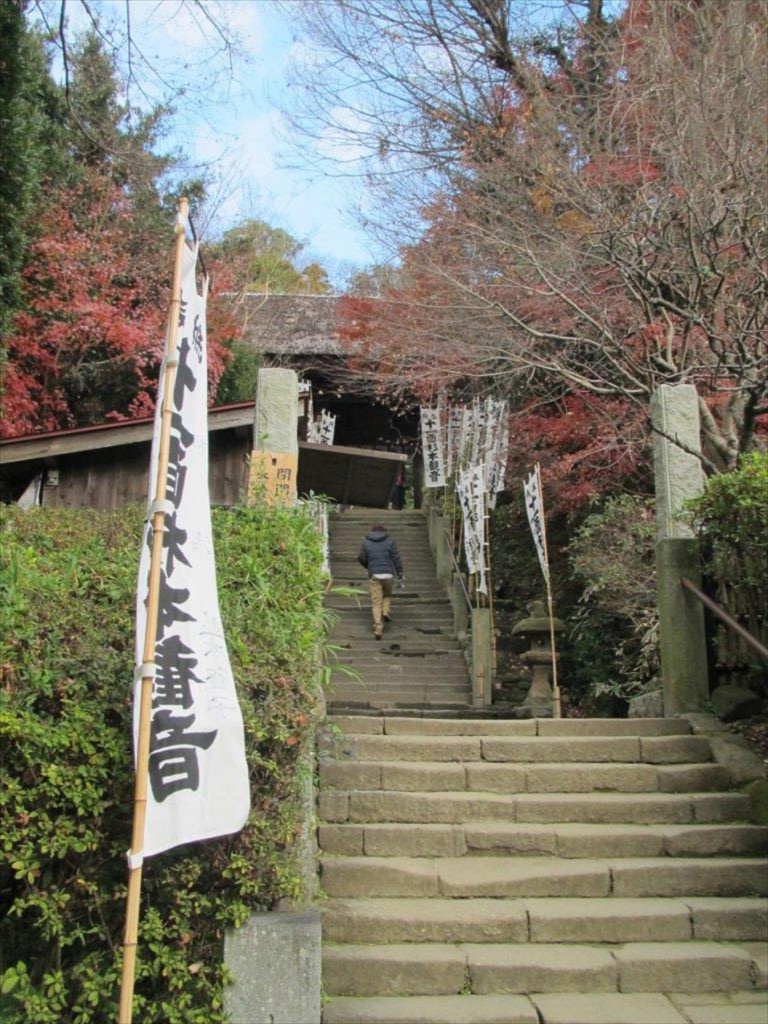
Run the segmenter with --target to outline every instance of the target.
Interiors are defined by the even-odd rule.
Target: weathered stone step
[[[576,822],[587,824],[622,824],[750,822],[751,810],[748,796],[741,793],[681,794],[610,794],[596,793],[567,795],[543,793],[510,795],[467,792],[408,792],[326,791],[319,794],[319,813],[321,820],[332,822],[418,822],[455,823],[496,820],[527,823]]]
[[[354,734],[425,735],[504,735],[547,736],[580,735],[633,736],[690,735],[689,723],[682,719],[563,719],[491,720],[413,719],[370,717],[357,717],[346,719],[336,717],[333,724],[350,737]]]
[[[471,710],[469,699],[447,700],[440,699],[415,701],[411,700],[393,700],[389,699],[379,700],[374,698],[357,700],[346,698],[337,700],[332,697],[327,698],[329,714],[380,713],[410,715],[452,713],[459,715],[463,714]]]
[[[531,1000],[523,996],[499,996],[456,995],[450,996],[336,997],[323,1010],[323,1024],[539,1024],[539,1019]],[[652,1018],[644,1018],[642,1024],[648,1024]],[[679,1017],[681,1023],[685,1018]]]
[[[448,648],[443,641],[443,646],[435,646],[431,649],[425,644],[421,644],[421,649],[411,648],[404,650],[400,648],[392,649],[391,642],[384,646],[382,641],[377,642],[372,637],[364,647],[362,644],[335,651],[329,664],[345,664],[351,661],[366,661],[387,666],[393,669],[407,667],[418,669],[425,664],[435,662],[441,665],[449,665],[456,661],[465,664],[463,654],[455,640],[453,649]]]
[[[434,898],[370,898],[329,900],[322,909],[322,924],[325,941],[336,943],[368,943],[373,936],[377,944],[421,942],[457,943],[471,937],[473,943],[565,943],[685,942],[695,940],[754,942],[764,938],[768,900],[755,898],[601,898],[456,899]]]
[[[418,657],[423,654],[441,654],[447,651],[453,652],[462,650],[462,644],[450,637],[432,637],[428,638],[423,635],[409,636],[407,640],[393,641],[388,635],[385,640],[377,641],[368,632],[366,636],[346,645],[334,644],[336,650],[332,653],[332,657],[343,657],[347,654],[356,653],[360,651],[370,651],[381,657]],[[394,628],[396,622],[392,621],[386,629],[390,630]]]
[[[453,736],[359,735],[346,738],[350,756],[360,761],[483,761],[496,763],[515,762],[588,762],[703,763],[711,760],[709,741],[705,737],[683,736],[655,737],[639,736]]]
[[[424,653],[421,657],[397,658],[390,656],[378,657],[373,651],[367,652],[352,652],[331,662],[328,667],[332,670],[337,668],[342,669],[346,666],[354,666],[358,671],[376,670],[396,676],[410,675],[417,679],[436,675],[467,674],[467,667],[461,651],[446,651],[439,654]]]
[[[326,854],[417,857],[462,856],[466,854],[552,856],[567,858],[620,857],[679,857],[720,856],[743,857],[763,855],[768,845],[768,831],[762,826],[745,824],[719,825],[608,825],[575,823],[533,824],[494,822],[468,822],[461,824],[387,823],[324,824],[319,827],[319,844]]]
[[[445,598],[444,592],[436,586],[426,585],[420,588],[410,587],[406,590],[393,593],[392,600],[402,618],[412,618],[412,614],[420,611],[422,615],[440,615],[444,618],[450,616],[452,621],[452,614],[449,602]],[[326,608],[333,610],[356,609],[362,606],[366,606],[367,595],[361,596],[354,594],[338,594],[330,593],[325,597],[324,604]]]
[[[384,710],[390,707],[418,706],[424,704],[439,706],[445,704],[468,706],[471,694],[468,685],[434,689],[414,686],[408,689],[390,689],[371,685],[360,689],[346,688],[342,689],[330,688],[325,699],[334,704],[344,703],[368,705],[371,709],[378,708]]]
[[[575,1020],[582,1024],[763,1024],[768,1017],[768,999],[764,993],[752,991],[727,993],[713,992],[709,994],[687,993],[682,994],[636,993],[625,994],[603,993],[599,999],[584,993],[532,994],[529,998],[536,1008],[539,1024],[572,1024]],[[375,1024],[372,1018],[367,1024]]]
[[[577,763],[535,764],[519,762],[513,764],[404,762],[357,762],[344,761],[321,765],[320,784],[327,789],[430,791],[463,791],[507,793],[657,792],[701,792],[728,789],[731,779],[725,769],[712,763],[696,765],[606,764]]]
[[[739,896],[746,892],[764,896],[768,894],[768,861],[760,858],[722,858],[715,860],[692,858],[634,858],[581,860],[546,857],[522,857],[512,858],[444,857],[437,859],[398,857],[325,857],[320,861],[324,889],[330,896],[344,898],[449,896],[465,899],[471,897],[578,897]]]
[[[323,984],[329,995],[446,995],[468,991],[477,995],[506,993],[589,992],[594,1000],[600,993],[695,992],[753,990],[758,967],[749,951],[736,944],[690,942],[631,943],[603,948],[582,945],[480,944],[451,945],[438,943],[377,945],[327,945],[323,954]]]
[[[347,672],[337,668],[331,675],[330,679],[334,692],[358,691],[361,687],[371,696],[377,697],[384,696],[383,691],[421,692],[425,689],[442,688],[453,691],[469,688],[468,675],[466,671],[447,671],[443,673],[432,671],[421,674],[411,673],[389,673],[385,667],[367,667],[352,664]],[[350,676],[349,671],[355,674]]]

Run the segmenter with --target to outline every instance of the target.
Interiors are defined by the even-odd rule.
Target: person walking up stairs
[[[330,591],[325,604],[338,618],[329,636],[336,652],[329,665],[331,684],[326,697],[331,710],[367,710],[381,708],[462,712],[472,704],[469,674],[461,643],[454,634],[452,609],[444,587],[439,583],[429,542],[426,518],[421,511],[380,510],[372,515],[369,510],[350,510],[330,516],[330,564],[335,587],[355,588],[351,595]],[[386,538],[391,530],[401,567],[407,570],[406,587],[397,590],[393,620],[384,626],[382,605],[383,638],[379,640],[371,633],[371,614],[363,584],[366,573],[358,562],[361,535],[370,530],[371,521],[384,529],[372,532]],[[365,541],[363,546],[374,551],[387,541]]]
[[[363,540],[357,560],[368,572],[372,614],[372,626],[375,639],[380,640],[383,633],[384,622],[390,622],[391,598],[395,577],[403,585],[403,565],[396,543],[382,524],[376,524]]]

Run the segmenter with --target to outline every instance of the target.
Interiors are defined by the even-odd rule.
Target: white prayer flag
[[[463,534],[467,569],[470,574],[478,574],[479,578],[477,588],[480,593],[487,593],[484,546],[485,542],[484,475],[484,468],[482,464],[460,473],[457,489],[463,516],[464,526]]]
[[[168,465],[164,493],[165,532],[162,553],[150,731],[149,771],[144,848],[134,853],[147,857],[182,844],[237,832],[246,823],[250,804],[249,778],[245,755],[243,724],[224,638],[218,603],[208,483],[207,368],[205,311],[206,297],[197,293],[195,278],[197,250],[185,245]],[[141,677],[153,674],[151,666],[142,665],[147,619],[148,584],[153,530],[150,521],[144,535],[138,580],[136,647],[138,666],[134,697],[134,749],[137,745]],[[165,373],[165,361],[160,376],[150,471],[150,512],[157,478]]]
[[[460,466],[462,430],[466,411],[461,407],[451,407],[449,414],[447,427],[446,462],[445,470],[447,477],[457,471]]]
[[[424,482],[425,488],[433,488],[445,486],[445,478],[441,437],[441,426],[439,409],[422,408],[420,412],[421,418],[422,441],[424,465]]]
[[[317,442],[326,445],[333,445],[335,430],[336,416],[330,413],[326,410],[322,410],[317,430]]]
[[[526,510],[543,574],[549,586],[549,568],[547,558],[545,527],[543,512],[540,475],[535,469],[523,484]]]

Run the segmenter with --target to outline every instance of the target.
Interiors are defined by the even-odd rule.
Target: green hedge
[[[0,760],[3,785],[0,800],[0,972],[2,979],[0,1018],[6,1024],[97,1024],[116,1019],[126,879],[125,853],[130,843],[133,786],[131,720],[135,591],[143,510],[134,507],[112,514],[77,511],[0,509]],[[242,924],[252,909],[268,909],[280,898],[298,896],[302,880],[290,852],[300,828],[300,752],[317,706],[316,654],[324,635],[320,541],[308,512],[259,509],[216,510],[213,515],[221,610],[244,716],[253,808],[246,828],[237,836],[180,848],[145,862],[134,1018],[140,1022],[213,1024],[223,1020],[222,936],[226,926]]]

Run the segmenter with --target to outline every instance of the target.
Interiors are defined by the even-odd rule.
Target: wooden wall
[[[147,501],[150,446],[142,443],[109,449],[105,451],[92,451],[57,457],[58,485],[44,486],[43,505],[75,508],[86,507],[102,510],[111,510],[132,502]],[[239,502],[246,485],[247,468],[246,459],[250,452],[250,435],[248,431],[226,430],[209,434],[209,485],[212,504],[230,506]]]

